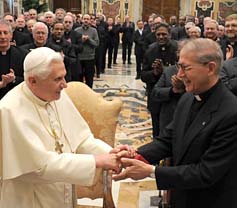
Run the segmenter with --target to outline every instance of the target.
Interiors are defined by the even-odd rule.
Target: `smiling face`
[[[233,39],[237,39],[237,19],[232,19],[234,20],[229,20],[225,22],[225,33],[228,38]]]
[[[65,66],[64,65],[63,61],[56,60],[58,61],[52,61],[49,67],[51,67],[51,72],[47,78],[43,79],[42,78],[37,76],[31,77],[28,78],[28,80],[29,86],[32,92],[39,98],[43,100],[48,102],[52,101],[57,100],[60,98],[61,92],[63,89],[67,87],[67,86],[66,82],[64,78],[66,74]]]
[[[169,33],[167,28],[165,27],[159,27],[156,31],[156,36],[157,40],[160,45],[164,45],[168,42],[169,38]]]
[[[203,53],[197,53],[196,50],[187,50],[184,45],[184,47],[180,52],[180,56],[178,66],[178,77],[180,77],[183,81],[187,92],[191,92],[195,94],[199,94],[204,92],[211,88],[217,81],[218,79],[217,65],[216,62],[212,61],[202,62],[199,60],[202,58],[197,58],[202,56],[199,54],[203,54],[207,51],[203,51]]]

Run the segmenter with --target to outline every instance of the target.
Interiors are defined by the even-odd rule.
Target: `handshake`
[[[102,168],[112,170],[114,174],[113,177],[114,180],[122,180],[127,178],[131,178],[135,180],[139,180],[150,176],[153,172],[154,174],[154,166],[149,164],[146,160],[133,149],[127,145],[121,145],[109,151],[109,154],[104,154],[95,156],[96,166],[98,168]]]

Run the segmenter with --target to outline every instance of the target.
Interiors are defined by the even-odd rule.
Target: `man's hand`
[[[119,173],[121,170],[121,164],[120,159],[116,154],[110,153],[112,154],[108,154],[96,155],[95,158],[96,164],[96,168],[100,168],[112,170],[116,173]]]
[[[87,35],[82,35],[82,41],[84,42],[88,40],[89,36]]]
[[[116,181],[121,180],[128,178],[134,179],[135,180],[139,180],[150,176],[150,175],[153,171],[153,166],[149,164],[147,164],[139,160],[134,159],[122,158],[121,157],[121,161],[124,168],[125,166],[125,168],[121,173],[113,175],[113,179]]]
[[[117,155],[120,159],[121,157],[134,158],[134,157],[137,153],[136,152],[133,148],[127,145],[120,145],[116,147],[111,150],[110,153],[114,153],[117,154]]]
[[[8,84],[14,81],[15,79],[14,70],[12,69],[11,68],[9,73],[4,75],[3,73],[2,77],[1,75],[2,81],[0,81],[0,88],[3,88],[7,86],[7,84]]]
[[[171,78],[172,85],[173,87],[172,89],[174,93],[183,93],[185,88],[183,81],[183,80],[176,75],[173,75]]]
[[[153,73],[157,76],[163,73],[163,67],[162,60],[160,59],[155,59],[155,60],[152,65],[153,71]]]

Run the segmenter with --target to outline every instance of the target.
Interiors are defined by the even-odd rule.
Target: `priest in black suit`
[[[150,164],[134,159],[122,159],[123,165],[127,167],[124,172],[113,178],[118,179],[129,177],[135,179],[141,179],[150,176],[156,178],[157,187],[162,190],[167,189],[171,189],[171,207],[180,208],[233,208],[237,207],[237,180],[235,180],[237,173],[237,99],[225,86],[219,79],[219,73],[223,60],[223,54],[218,44],[212,39],[194,39],[185,44],[180,53],[178,76],[182,78],[187,92],[181,98],[176,109],[173,120],[167,128],[163,137],[141,147],[136,152],[143,156]],[[169,167],[157,165],[162,158],[173,156],[174,165]]]
[[[144,29],[144,24],[142,20],[138,20],[137,23],[137,27],[139,28],[135,31],[133,41],[134,39],[135,47],[136,65],[136,72],[137,74],[135,79],[140,79],[141,75],[141,70],[143,61],[144,51],[144,40],[145,36]]]
[[[0,24],[0,73],[1,77],[0,86],[0,99],[10,90],[18,84],[23,81],[23,62],[25,57],[27,53],[27,51],[25,50],[11,45],[10,42],[12,38],[12,30],[11,25],[7,22],[1,19]]]

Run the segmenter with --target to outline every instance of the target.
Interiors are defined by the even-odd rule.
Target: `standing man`
[[[71,15],[66,15],[64,18],[63,22],[65,31],[64,32],[64,36],[65,40],[69,42],[73,47],[75,51],[76,57],[76,62],[72,63],[71,68],[71,75],[72,81],[79,81],[80,79],[80,75],[82,72],[79,56],[83,49],[82,40],[82,35],[72,29],[73,27],[73,19]]]
[[[7,22],[3,20],[0,20],[0,73],[1,78],[0,85],[0,99],[9,91],[21,82],[23,81],[23,62],[27,52],[26,50],[13,46],[10,41],[11,41],[13,35],[11,25]]]
[[[99,45],[99,41],[98,34],[95,28],[91,27],[90,24],[90,15],[88,14],[84,14],[83,17],[83,22],[82,26],[76,29],[77,32],[82,35],[83,50],[80,54],[80,58],[82,69],[82,74],[80,77],[80,82],[81,80],[83,83],[84,77],[87,85],[92,88],[93,86],[93,79],[95,71],[95,48]]]
[[[224,85],[219,79],[219,73],[223,60],[223,54],[218,44],[214,40],[197,38],[199,39],[192,39],[181,49],[178,67],[178,76],[182,78],[187,92],[181,98],[177,106],[172,122],[166,130],[164,136],[150,143],[139,148],[138,153],[142,155],[150,164],[145,164],[144,162],[132,159],[121,159],[126,167],[124,173],[114,178],[117,179],[129,177],[135,179],[140,179],[150,176],[156,178],[157,187],[162,190],[171,189],[171,207],[180,208],[210,208],[237,207],[237,200],[236,196],[237,188],[237,181],[234,180],[237,173],[237,162],[236,158],[237,154],[237,99]],[[173,156],[174,165],[169,167],[156,165],[161,159]]]
[[[60,49],[60,50],[63,55],[64,64],[67,72],[65,78],[65,79],[67,82],[72,81],[72,64],[76,62],[76,54],[73,45],[67,41],[66,40],[64,37],[64,26],[63,22],[55,22],[53,26],[52,27],[52,32],[48,40],[49,45],[50,44],[57,45]]]
[[[16,29],[16,23],[13,15],[9,14],[6,14],[3,19],[8,22],[10,23],[13,33],[12,32],[12,37],[11,44],[13,44],[17,46],[21,46],[25,44],[30,43],[31,41],[30,35],[27,33],[22,32],[24,31],[20,31]]]
[[[114,47],[113,62],[114,65],[118,64],[117,63],[117,58],[118,50],[120,42],[120,35],[122,26],[121,25],[121,21],[120,17],[117,17],[115,23],[115,34]]]
[[[144,40],[145,36],[144,29],[144,24],[142,20],[138,20],[137,23],[137,29],[134,34],[135,51],[136,61],[136,78],[134,79],[140,79],[141,75],[141,70],[143,61],[144,51]]]
[[[48,42],[48,28],[45,23],[41,22],[36,22],[38,23],[35,23],[32,29],[32,32],[34,41],[31,43],[23,45],[22,48],[29,50],[29,51],[36,48],[41,47],[47,47],[51,48],[56,51],[59,52],[61,51],[61,48],[58,46],[54,44]]]
[[[76,199],[74,189],[72,184],[88,185],[92,184],[95,174],[96,168],[100,168],[111,169],[115,171],[119,171],[120,157],[117,153],[123,149],[119,148],[113,149],[101,140],[95,139],[88,126],[63,89],[67,87],[64,77],[66,73],[63,61],[62,56],[49,48],[43,47],[34,50],[29,53],[24,62],[24,75],[25,81],[16,87],[6,96],[1,100],[0,107],[0,129],[1,133],[0,138],[1,144],[4,151],[1,158],[2,170],[0,191],[1,195],[0,202],[1,208],[31,208],[35,207],[54,208],[76,208]]]
[[[135,23],[130,21],[130,17],[128,15],[125,17],[125,21],[122,26],[122,30],[121,28],[123,34],[122,37],[122,56],[123,64],[127,63],[126,62],[126,54],[127,56],[127,62],[128,64],[132,64],[131,61],[131,54],[133,42],[133,37],[135,29]]]
[[[147,99],[147,107],[151,114],[153,133],[153,138],[156,138],[159,134],[159,123],[160,103],[157,103],[157,101],[152,99],[151,93],[154,86],[159,79],[163,71],[163,66],[167,66],[174,65],[177,60],[177,42],[173,40],[170,40],[170,32],[169,25],[165,23],[160,23],[156,28],[155,32],[156,38],[156,42],[150,45],[150,46],[147,50],[144,55],[143,64],[143,68],[141,74],[141,80],[146,83]]]

